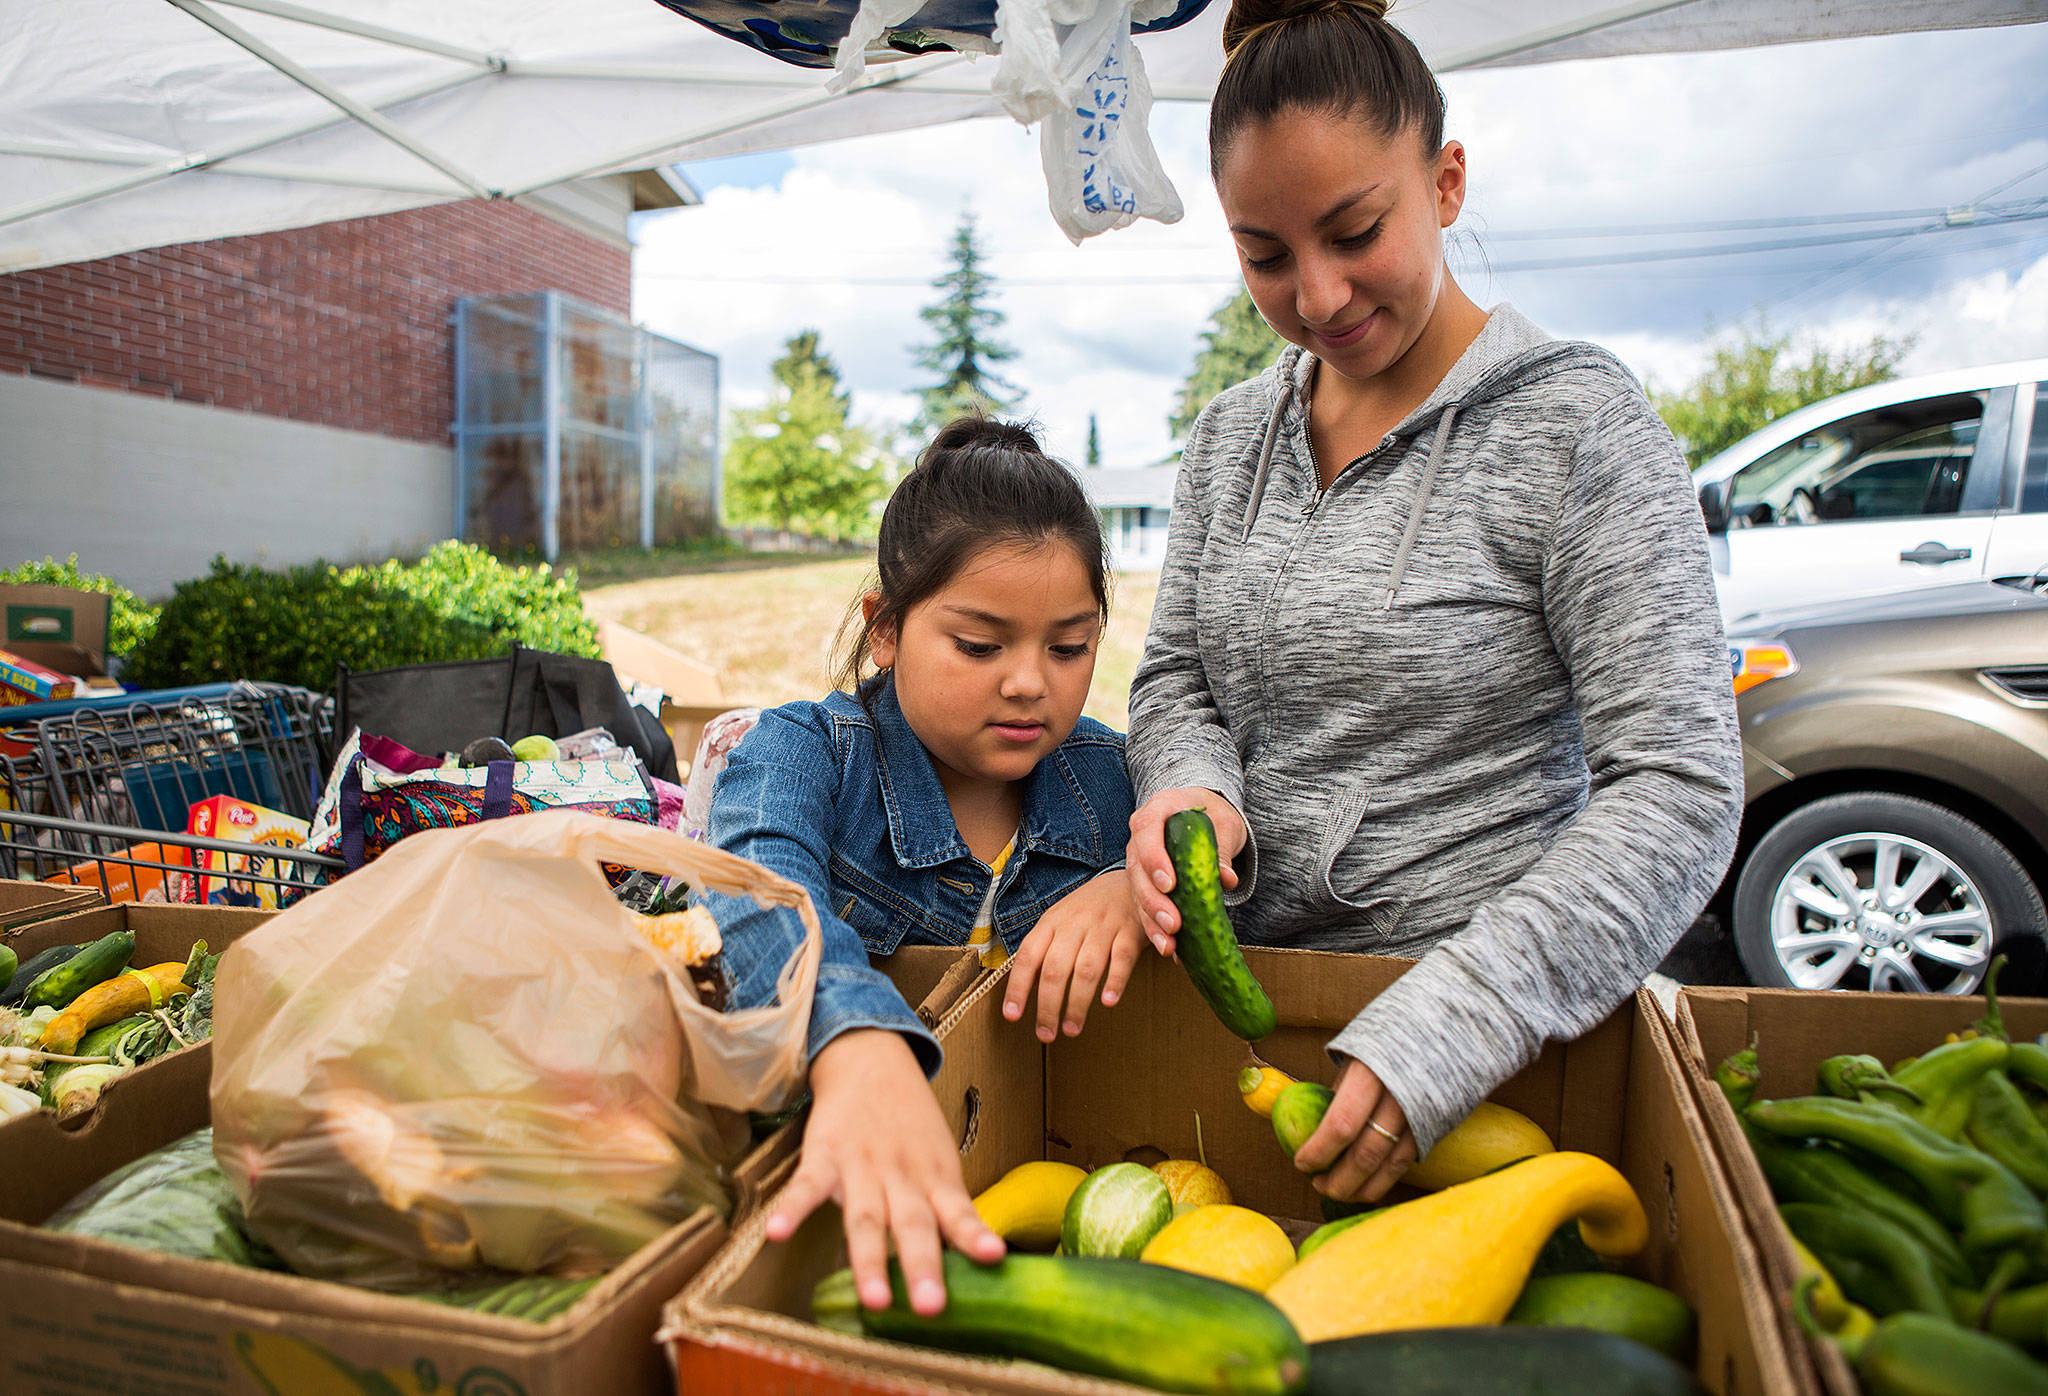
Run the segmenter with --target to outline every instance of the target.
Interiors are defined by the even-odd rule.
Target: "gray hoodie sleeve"
[[[1244,774],[1240,753],[1216,705],[1197,635],[1196,604],[1200,566],[1211,523],[1205,477],[1213,462],[1213,425],[1219,414],[1220,397],[1203,410],[1189,435],[1176,484],[1167,548],[1147,640],[1131,686],[1126,753],[1139,805],[1162,790],[1194,786],[1218,791],[1242,814]],[[1234,864],[1240,884],[1225,897],[1233,905],[1251,895],[1256,874],[1256,840],[1252,837]]]
[[[1642,393],[1632,388],[1604,403],[1578,437],[1545,557],[1542,590],[1546,624],[1570,677],[1591,779],[1590,800],[1526,874],[1477,908],[1470,920],[1366,1008],[1329,1045],[1371,1067],[1402,1106],[1424,1151],[1500,1083],[1533,1060],[1547,1040],[1580,1037],[1627,999],[1703,909],[1732,857],[1742,802],[1741,753],[1727,652],[1718,617],[1702,521],[1681,455]]]

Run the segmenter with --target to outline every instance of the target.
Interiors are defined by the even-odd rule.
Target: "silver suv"
[[[1724,892],[1737,953],[1753,983],[1780,987],[1977,993],[1994,952],[2009,951],[2013,965],[2002,984],[2029,993],[2041,985],[2048,921],[2041,890],[2048,882],[2048,568],[2040,576],[1927,588],[1752,617],[1729,634],[1745,760],[1746,804],[1741,842]]]
[[[1974,579],[2029,574],[2048,563],[2048,359],[1885,382],[1842,394],[1788,414],[1705,462],[1693,475],[1709,530],[1722,616],[1731,627],[1751,612]]]

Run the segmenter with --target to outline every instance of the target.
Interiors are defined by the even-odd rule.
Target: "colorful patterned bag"
[[[658,823],[659,799],[643,764],[629,752],[616,759],[544,762],[499,761],[476,767],[442,767],[398,744],[356,730],[341,750],[315,815],[307,848],[341,857],[350,872],[375,859],[399,840],[427,829],[455,827],[547,809],[566,809],[649,825]],[[606,868],[616,887],[627,870]]]

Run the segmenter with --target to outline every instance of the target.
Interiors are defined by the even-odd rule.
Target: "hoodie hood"
[[[1505,302],[1494,309],[1482,329],[1427,398],[1387,435],[1386,444],[1431,433],[1431,444],[1390,576],[1384,604],[1391,605],[1405,574],[1408,556],[1433,496],[1435,484],[1459,414],[1475,405],[1507,394],[1563,368],[1594,362],[1613,364],[1610,354],[1589,344],[1556,340]],[[1270,482],[1276,449],[1283,436],[1289,438],[1301,460],[1311,460],[1308,405],[1318,359],[1298,346],[1289,344],[1266,375],[1272,394],[1256,463],[1250,505],[1245,516],[1243,536],[1249,539]]]

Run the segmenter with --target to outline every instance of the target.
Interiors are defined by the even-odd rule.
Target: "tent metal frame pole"
[[[1519,35],[1513,41],[1476,47],[1460,53],[1449,54],[1433,66],[1438,71],[1455,71],[1484,65],[1538,50],[1549,45],[1587,36],[1640,19],[1693,5],[1700,0],[1633,0],[1608,10],[1555,25],[1535,33]]]
[[[384,118],[377,110],[316,75],[209,8],[203,0],[165,0],[172,5],[205,24],[274,69],[356,119],[361,124],[459,183],[473,195],[486,198],[498,198],[500,193],[483,184],[474,175]]]
[[[213,0],[213,3],[293,21],[333,32],[344,33],[471,64],[485,71],[501,71],[505,62],[501,56],[312,9],[280,0]]]
[[[109,196],[193,170],[210,168],[223,162],[337,127],[350,119],[346,114],[325,115],[236,143],[217,152],[189,154],[169,159],[155,159],[149,169],[54,195],[0,213],[0,227]],[[382,106],[398,106],[490,77],[484,72],[468,72],[435,78],[384,98]]]
[[[655,515],[653,386],[652,382],[653,336],[645,330],[635,329],[638,342],[638,390],[637,397],[639,433],[638,445],[640,490],[639,545],[644,549],[653,548]]]
[[[213,169],[213,173],[290,182],[306,182],[437,196],[454,191],[448,183],[411,182],[381,177],[354,176],[330,171],[314,171],[284,164],[264,164],[244,161],[229,169]],[[131,168],[160,166],[163,162],[161,156],[0,140],[0,155],[126,166]]]
[[[541,292],[543,312],[539,329],[543,346],[542,392],[543,396],[543,417],[542,546],[545,560],[551,565],[558,560],[560,531],[562,443],[564,419],[562,374],[564,351],[562,340],[562,298],[556,291]]]
[[[687,146],[830,104],[874,89],[901,83],[920,74],[887,72],[868,75],[843,92],[829,92],[820,87],[807,90],[799,96],[783,99],[742,116],[614,153],[598,161],[582,162],[506,189],[506,197],[517,197],[554,185],[615,170],[629,168]],[[951,54],[919,72],[931,72],[967,61],[964,55]],[[192,0],[171,0],[175,3],[188,3]]]

